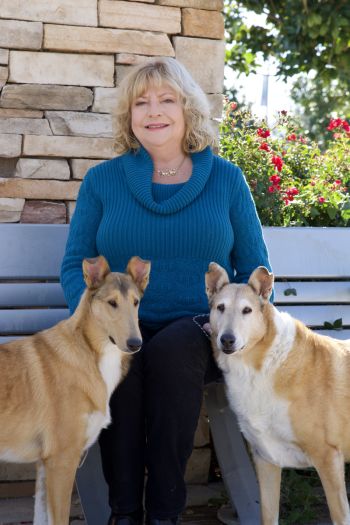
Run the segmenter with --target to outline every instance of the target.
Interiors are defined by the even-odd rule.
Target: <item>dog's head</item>
[[[139,303],[148,284],[151,264],[135,256],[130,259],[127,266],[126,273],[111,272],[108,264],[103,255],[93,259],[83,259],[83,272],[88,291],[92,320],[98,328],[98,332],[108,340],[117,345],[120,350],[133,354],[141,348],[142,340],[138,322],[138,315]]]
[[[215,263],[210,263],[208,271],[205,276],[206,290],[210,307],[210,327],[215,348],[227,354],[231,354],[252,346],[264,336],[265,331],[263,311],[273,290],[273,275],[264,267],[258,267],[251,275],[247,284],[230,284],[227,272],[219,265]]]

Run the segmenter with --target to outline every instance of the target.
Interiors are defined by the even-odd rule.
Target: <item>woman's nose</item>
[[[159,102],[155,100],[151,101],[150,101],[148,109],[149,109],[149,115],[152,116],[157,116],[161,114],[161,106]]]

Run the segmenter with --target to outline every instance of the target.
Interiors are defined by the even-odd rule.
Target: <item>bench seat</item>
[[[276,279],[275,292],[275,304],[281,310],[287,311],[321,333],[342,339],[350,338],[350,229],[343,228],[264,228],[264,233]],[[69,315],[59,281],[59,274],[69,226],[60,225],[0,224],[0,240],[2,248],[0,252],[0,342],[28,335],[51,326]],[[206,402],[215,449],[229,498],[237,511],[241,525],[256,525],[260,524],[258,486],[253,467],[233,413],[229,408],[222,383],[213,383],[206,387]],[[100,525],[108,520],[107,488],[103,478],[98,448],[96,444],[91,448],[83,465],[77,472],[77,484],[84,512],[88,525]],[[341,319],[342,330],[327,330],[323,323],[333,324]]]

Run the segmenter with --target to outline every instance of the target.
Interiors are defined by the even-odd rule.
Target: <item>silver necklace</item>
[[[158,176],[163,177],[173,177],[177,175],[180,169],[184,163],[186,159],[186,156],[185,156],[178,167],[177,168],[161,169],[156,169],[156,172]]]

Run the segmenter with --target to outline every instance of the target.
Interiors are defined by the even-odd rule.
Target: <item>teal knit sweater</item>
[[[82,261],[84,257],[93,257],[103,253],[113,271],[124,271],[130,257],[136,255],[151,261],[152,265],[149,285],[142,300],[139,314],[141,320],[151,327],[158,327],[171,320],[185,316],[209,312],[205,291],[204,276],[210,262],[215,261],[226,269],[231,279],[237,282],[246,282],[252,270],[259,265],[269,266],[267,251],[264,243],[260,224],[248,186],[239,168],[213,154],[209,147],[199,153],[192,154],[193,170],[191,178],[186,183],[165,185],[152,183],[153,165],[151,158],[145,149],[141,148],[137,153],[131,152],[100,164],[89,170],[81,186],[62,265],[61,281],[69,308],[73,313],[85,287],[82,274]]]

